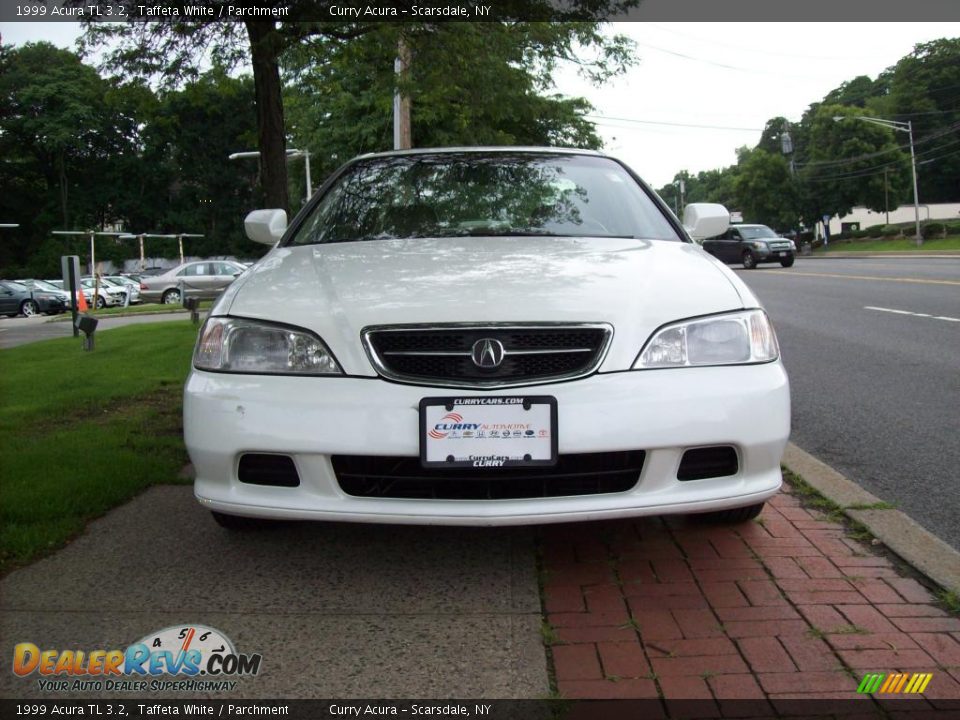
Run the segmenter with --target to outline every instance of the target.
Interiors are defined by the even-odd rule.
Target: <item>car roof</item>
[[[354,159],[362,159],[416,155],[439,154],[463,154],[467,153],[484,154],[506,153],[541,154],[562,154],[601,157],[609,157],[604,153],[595,150],[572,148],[541,146],[456,146],[454,147],[422,148],[363,154]]]

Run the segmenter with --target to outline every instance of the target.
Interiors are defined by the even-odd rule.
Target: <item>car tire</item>
[[[273,521],[243,516],[232,515],[211,511],[213,518],[218,525],[223,528],[235,532],[246,532],[260,530],[275,526],[277,523]]]
[[[39,306],[34,300],[26,300],[21,304],[20,313],[26,317],[32,317],[38,315],[40,311]]]
[[[757,265],[756,257],[752,252],[748,250],[743,253],[742,258],[742,264],[745,269],[755,269]]]
[[[696,517],[705,522],[721,524],[738,524],[752,520],[759,516],[766,504],[762,502],[753,505],[700,514]]]
[[[161,300],[162,304],[181,304],[181,295],[179,289],[169,289],[163,293]]]
[[[780,261],[781,266],[785,268],[793,267],[795,260],[794,256],[789,258],[785,258]]]
[[[102,309],[106,306],[106,302],[103,297],[98,296],[95,303],[95,308],[98,309]]]

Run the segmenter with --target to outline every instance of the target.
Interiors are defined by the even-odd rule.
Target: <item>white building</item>
[[[887,218],[887,213],[883,211],[878,212],[862,207],[856,207],[847,216],[841,217],[834,216],[830,221],[830,233],[833,237],[841,232],[843,224],[858,223],[861,230],[877,225],[897,224],[914,222],[916,216],[914,204],[900,206],[889,212],[889,222]],[[931,220],[942,221],[960,221],[960,203],[950,203],[946,204],[919,204],[919,214],[921,223]]]

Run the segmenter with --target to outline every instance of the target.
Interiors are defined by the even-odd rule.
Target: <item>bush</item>
[[[869,235],[867,230],[858,230],[853,232],[853,238],[860,239],[865,238]]]
[[[922,226],[921,230],[922,236],[926,239],[937,238],[943,236],[946,228],[945,224],[937,222],[930,222]]]
[[[901,232],[901,227],[894,225],[887,225],[882,227],[881,233],[884,238],[889,238],[896,237],[900,236]]]
[[[945,226],[947,235],[960,235],[960,221],[955,223],[945,223]]]
[[[877,225],[867,228],[867,235],[871,238],[879,238],[882,234],[883,226]]]

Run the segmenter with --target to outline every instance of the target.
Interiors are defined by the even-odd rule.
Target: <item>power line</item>
[[[897,151],[906,151],[911,146],[907,143],[889,148],[868,153],[850,158],[845,158],[836,160],[814,161],[803,163],[796,163],[796,167],[836,167],[850,164],[888,154]],[[954,132],[960,129],[960,121],[952,125],[919,139],[914,141],[914,147],[921,145]]]
[[[599,115],[585,115],[584,117],[588,119],[597,119],[640,124],[661,125],[675,127],[680,127],[739,131],[762,132],[764,128],[752,128],[695,124],[681,123],[614,117]],[[610,124],[601,122],[597,124]]]

